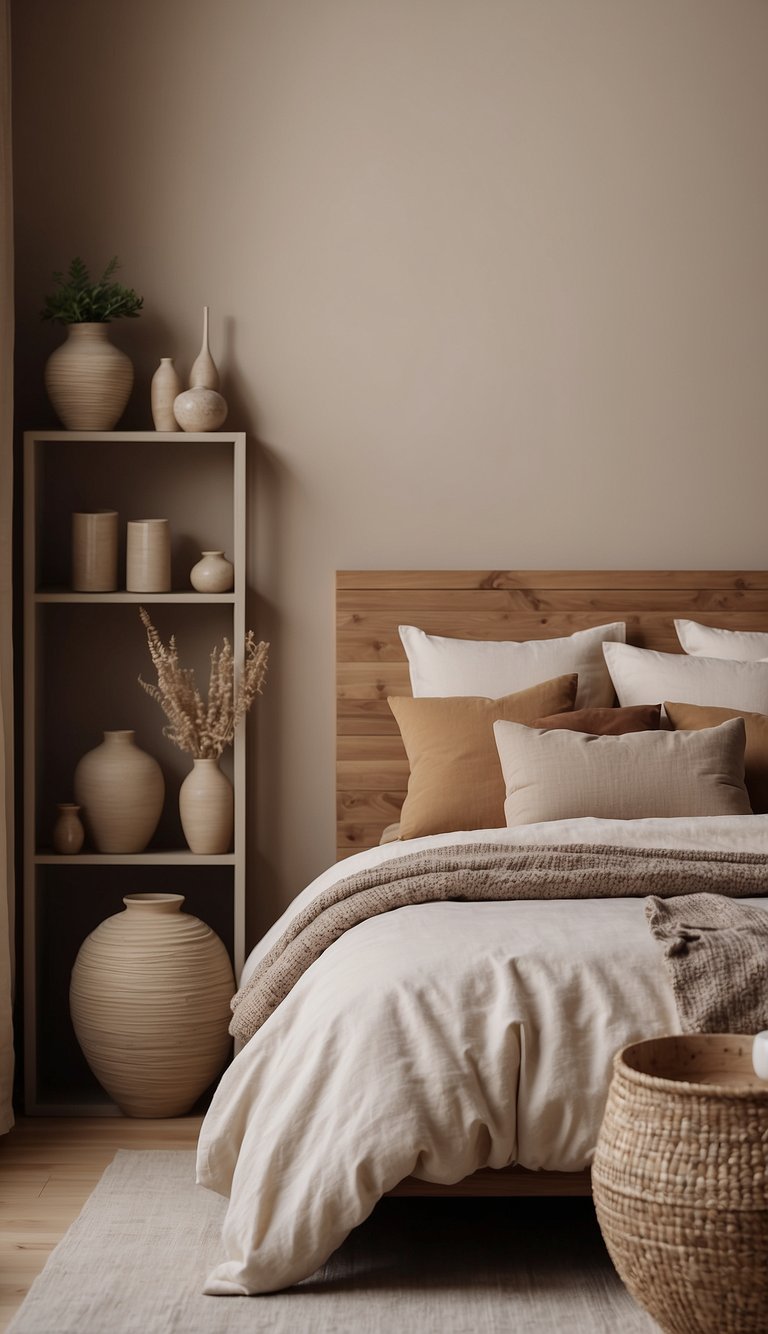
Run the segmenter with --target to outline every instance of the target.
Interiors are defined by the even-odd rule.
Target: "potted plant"
[[[67,340],[50,355],[45,368],[45,385],[48,396],[63,425],[69,430],[112,430],[124,412],[133,384],[133,367],[129,357],[110,342],[108,326],[113,319],[138,317],[144,301],[134,290],[114,281],[119,260],[114,256],[100,277],[94,280],[82,259],[75,257],[66,274],[58,272],[53,275],[55,289],[46,299],[41,315],[43,319],[63,324],[67,329]]]

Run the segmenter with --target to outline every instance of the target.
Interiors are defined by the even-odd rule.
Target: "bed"
[[[562,1194],[589,1192],[589,1168],[615,1051],[627,1042],[680,1030],[675,1000],[660,951],[647,930],[642,897],[630,896],[414,901],[360,920],[319,954],[242,1050],[223,1077],[203,1126],[198,1152],[198,1181],[230,1197],[220,1263],[208,1279],[205,1291],[219,1295],[273,1291],[301,1280],[314,1271],[385,1193]],[[768,714],[768,610],[768,574],[759,572],[373,572],[341,572],[337,578],[337,768],[338,862],[304,890],[250,955],[243,981],[256,976],[303,913],[357,876],[385,883],[406,856],[461,856],[479,848],[502,858],[526,850],[615,850],[628,860],[657,848],[674,857],[737,858],[745,853],[768,865],[768,814],[752,814],[736,778],[718,812],[625,819],[581,814],[476,826],[397,838],[415,753],[403,746],[415,659],[407,660],[398,625],[418,627],[434,647],[442,636],[482,644],[540,644],[544,662],[562,640],[615,623],[626,625],[626,645],[612,651],[630,710],[640,706],[649,666],[668,673],[678,666],[697,684],[681,691],[687,708],[678,737],[700,748],[715,734],[731,747],[744,718]],[[736,641],[711,639],[738,632],[752,661],[712,668],[712,644],[724,663]],[[690,665],[665,655],[682,653],[674,620],[691,628]],[[699,762],[691,750],[681,757],[676,790]],[[512,710],[505,727],[514,742],[521,727]],[[400,727],[388,698],[404,701]],[[729,717],[691,719],[711,707]],[[762,887],[745,900],[762,907]],[[569,690],[566,665],[557,690]]]

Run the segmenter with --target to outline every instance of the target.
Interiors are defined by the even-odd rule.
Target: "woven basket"
[[[593,1193],[599,1223],[612,1261],[630,1292],[668,1334],[764,1334],[768,1327],[768,1085],[753,1075],[750,1036],[697,1034],[655,1039],[627,1047],[615,1057],[613,1077],[592,1168]]]

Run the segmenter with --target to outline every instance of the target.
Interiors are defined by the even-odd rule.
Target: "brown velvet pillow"
[[[579,678],[573,673],[494,700],[472,696],[450,697],[390,697],[388,702],[398,724],[410,765],[408,792],[400,815],[400,837],[404,839],[451,831],[504,827],[505,788],[492,727],[496,719],[526,723],[544,713],[562,713],[573,706]]]
[[[761,713],[735,710],[717,706],[701,706],[685,703],[665,702],[664,709],[674,730],[698,730],[714,726],[730,719],[740,717],[744,719],[746,732],[745,763],[745,782],[754,814],[768,813],[768,715]]]
[[[536,719],[528,725],[541,729],[561,728],[596,735],[619,735],[659,729],[661,708],[659,704],[610,708],[606,707],[586,708]]]

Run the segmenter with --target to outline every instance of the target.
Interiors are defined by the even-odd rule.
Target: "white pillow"
[[[707,626],[685,619],[675,619],[674,624],[680,643],[686,654],[728,660],[755,661],[768,659],[768,633],[745,631],[735,631]]]
[[[507,826],[581,817],[624,819],[752,814],[744,782],[745,724],[740,717],[700,731],[656,731],[615,736],[598,736],[561,729],[543,730],[508,721],[495,721],[494,733],[506,787],[505,816]]]
[[[655,703],[666,700],[692,704],[714,706],[768,714],[768,663],[736,661],[646,650],[624,644],[605,643],[603,652],[621,706]]]
[[[575,707],[604,707],[614,704],[614,691],[601,651],[604,641],[625,642],[626,626],[624,622],[616,622],[573,633],[566,637],[521,642],[507,641],[481,641],[432,636],[413,626],[401,625],[399,631],[409,664],[413,697],[479,696],[496,699],[566,674],[578,673],[579,680]]]

